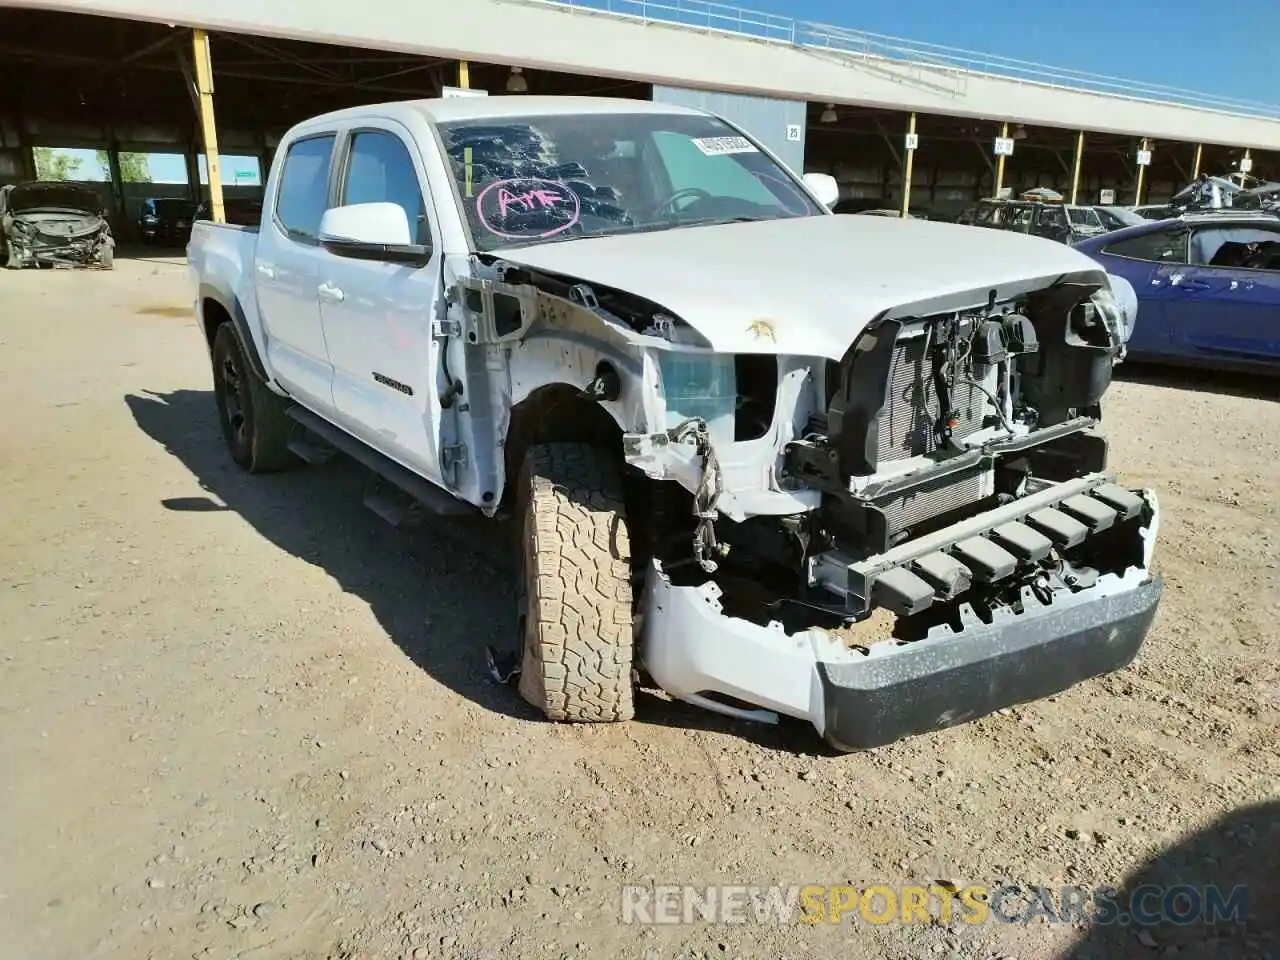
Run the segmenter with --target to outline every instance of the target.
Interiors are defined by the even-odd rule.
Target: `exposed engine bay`
[[[601,401],[624,428],[621,453],[636,473],[628,509],[645,667],[662,688],[682,699],[732,715],[763,717],[762,710],[807,718],[834,744],[856,748],[956,722],[1124,664],[1140,645],[1161,590],[1148,571],[1158,519],[1154,494],[1123,488],[1107,473],[1107,442],[1100,432],[1101,402],[1135,321],[1100,274],[1075,274],[1002,298],[991,289],[979,305],[921,315],[890,310],[865,325],[841,358],[715,351],[691,326],[638,296],[565,278],[511,268],[475,284],[477,314],[493,314],[495,297],[509,299],[502,339],[522,344],[511,356],[517,410],[522,361],[544,344],[557,363],[583,366],[582,393]],[[1048,629],[1046,643],[1087,644],[1068,668],[1045,659],[1029,671],[1020,660],[1037,652],[1000,652]],[[1096,641],[1116,626],[1125,642],[1104,647]],[[966,662],[945,666],[971,637]],[[609,346],[581,347],[589,332]],[[496,335],[495,316],[476,322]]]
[[[93,190],[68,183],[37,181],[0,187],[0,265],[15,269],[44,266],[95,266],[109,268],[113,265],[115,243],[100,195]]]
[[[775,420],[787,416],[779,401],[801,408],[805,399],[778,392],[790,366],[785,358],[756,355],[706,359],[718,381],[703,399],[712,402],[727,380],[733,382],[732,426],[697,417],[682,419],[664,435],[624,438],[627,454],[652,476],[658,448],[691,447],[702,467],[696,483],[653,490],[643,513],[654,555],[677,582],[692,583],[711,575],[737,614],[758,622],[857,621],[879,606],[912,617],[933,602],[991,590],[991,603],[1011,586],[1048,580],[1047,561],[1061,573],[1066,562],[1059,549],[1079,546],[1079,523],[1105,523],[1073,501],[1062,515],[1018,520],[973,555],[945,564],[932,558],[878,580],[861,593],[846,587],[835,571],[1069,480],[1100,473],[1106,466],[1106,441],[1094,431],[1112,368],[1127,338],[1124,316],[1101,286],[1067,282],[1016,302],[989,302],[983,309],[924,318],[885,319],[865,330],[841,361],[825,361],[809,371],[812,411],[804,415],[801,434],[783,445],[776,477],[778,491],[819,495],[818,508],[790,515],[726,517],[717,509],[734,484],[727,468],[739,447],[766,436]],[[1134,498],[1110,491],[1128,522],[1141,512]]]

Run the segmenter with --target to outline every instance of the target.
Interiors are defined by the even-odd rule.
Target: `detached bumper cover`
[[[906,737],[967,722],[1005,707],[1058,693],[1084,680],[1122,668],[1133,660],[1145,639],[1163,591],[1162,579],[1135,568],[1123,576],[1107,575],[1081,594],[1058,594],[1051,605],[1044,605],[1027,589],[1022,613],[1000,612],[990,625],[962,606],[963,630],[940,627],[921,640],[900,644],[889,641],[873,645],[869,654],[850,650],[820,629],[787,636],[779,625],[762,626],[722,614],[716,584],[677,588],[655,563],[647,579],[643,648],[644,664],[656,682],[673,697],[719,712],[753,720],[771,715],[726,704],[724,696],[768,711],[808,720],[832,745],[845,750],[870,749]]]
[[[1090,596],[1106,587],[1102,584],[1084,593],[1059,599],[1054,605],[1007,616],[988,625],[974,620],[961,633],[927,638],[854,663],[817,663],[824,694],[824,734],[832,744],[847,749],[863,749],[882,745],[900,738],[965,722],[1013,704],[1028,702],[1058,693],[1084,680],[1122,668],[1134,659],[1146,636],[1163,591],[1162,579],[1153,577],[1137,583],[1113,582],[1114,592]]]

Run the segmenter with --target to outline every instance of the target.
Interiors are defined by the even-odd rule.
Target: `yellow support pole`
[[[1192,176],[1193,180],[1197,179],[1200,174],[1202,159],[1203,145],[1197,143],[1194,158],[1194,162]]]
[[[213,99],[214,90],[211,57],[208,36],[205,31],[197,29],[192,32],[196,83],[200,109],[202,136],[206,154],[211,218],[216,223],[226,223],[222,183],[218,159],[219,155]]]
[[[993,193],[994,198],[999,198],[1003,187],[1006,157],[1002,154],[997,158],[995,188]],[[1007,139],[1009,134],[1009,126],[1007,122],[1003,122],[1001,129],[1000,139]]]
[[[908,215],[909,203],[913,177],[914,141],[916,134],[916,123],[917,117],[916,113],[912,112],[909,119],[907,137],[911,144],[905,151],[905,163],[902,198],[900,216],[905,219]]]
[[[1072,179],[1071,196],[1071,204],[1074,205],[1078,203],[1078,197],[1079,183],[1082,170],[1082,162],[1085,139],[1085,135],[1084,131],[1078,131]]]
[[[1136,189],[1135,196],[1135,206],[1141,205],[1142,201],[1142,194],[1144,182],[1145,169],[1145,165],[1139,165],[1138,168]],[[1148,142],[1144,137],[1140,148],[1143,152],[1148,150]]]
[[[461,89],[470,89],[469,66],[469,61],[461,60],[458,66],[458,84]]]

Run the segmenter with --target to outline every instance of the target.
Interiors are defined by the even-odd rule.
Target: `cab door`
[[[336,133],[327,132],[303,136],[288,144],[274,194],[275,204],[269,216],[264,210],[253,266],[258,309],[266,336],[266,350],[271,367],[289,391],[318,413],[331,414],[333,406],[332,385],[333,371],[321,323],[318,293],[320,262],[327,256],[318,244],[319,226],[328,202]]]
[[[319,267],[319,312],[334,371],[333,394],[337,421],[353,434],[386,455],[433,481],[441,481],[439,445],[440,404],[435,387],[438,345],[432,334],[432,322],[443,305],[441,240],[433,217],[424,165],[411,133],[393,121],[375,120],[344,134],[334,206],[388,201],[403,208],[417,243],[431,247],[431,261],[425,266],[355,259],[324,252]]]

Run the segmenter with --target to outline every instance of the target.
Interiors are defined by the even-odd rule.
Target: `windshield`
[[[1076,207],[1068,207],[1068,215],[1073,225],[1094,226],[1102,226],[1097,212],[1090,208]]]
[[[784,170],[725,122],[702,115],[592,114],[457,121],[438,125],[477,250],[482,251],[518,244],[660,230],[706,223],[803,217],[825,213]]]
[[[56,183],[29,183],[15,187],[9,195],[7,205],[14,213],[44,208],[51,209],[66,209],[98,214],[103,210],[102,199],[96,192],[83,188]]]

